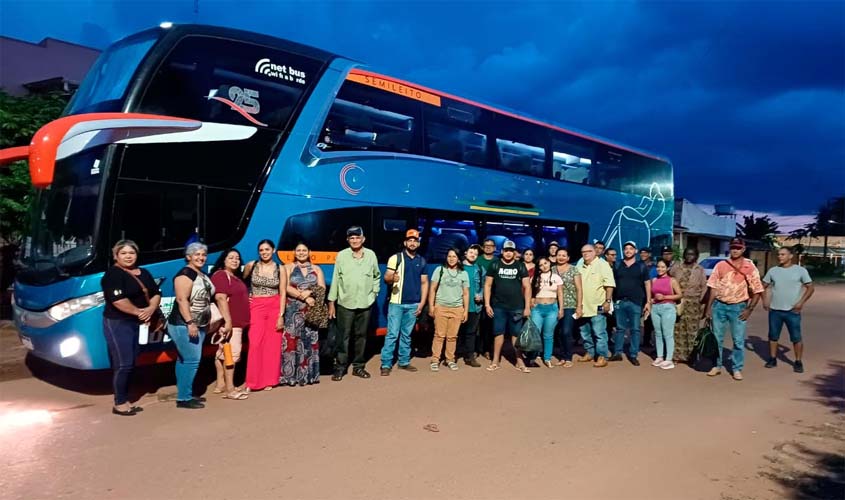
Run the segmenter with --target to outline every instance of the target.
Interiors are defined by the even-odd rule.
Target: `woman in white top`
[[[548,258],[540,257],[532,281],[532,303],[531,320],[541,332],[543,340],[543,363],[547,368],[552,368],[551,360],[555,327],[563,315],[563,282],[560,276],[551,270],[551,264]]]

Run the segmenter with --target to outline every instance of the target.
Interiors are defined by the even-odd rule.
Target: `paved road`
[[[0,498],[295,498],[484,499],[557,498],[702,499],[844,498],[845,415],[845,286],[821,286],[805,313],[807,374],[795,375],[787,363],[766,371],[759,355],[747,350],[746,380],[737,383],[725,375],[711,379],[682,365],[673,372],[615,362],[609,368],[537,369],[527,376],[507,367],[495,373],[462,367],[458,372],[401,374],[365,381],[350,377],[337,384],[327,378],[318,386],[253,394],[248,401],[224,401],[210,396],[206,410],[177,410],[169,400],[176,390],[170,384],[140,398],[145,412],[133,419],[111,416],[106,375],[80,378],[78,373],[33,366],[52,383],[27,375],[25,366],[0,387]],[[758,311],[749,327],[750,345],[764,348],[765,316]],[[168,369],[142,372],[150,385],[173,383]],[[435,423],[439,433],[423,429]]]

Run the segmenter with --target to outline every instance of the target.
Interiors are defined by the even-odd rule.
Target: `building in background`
[[[732,206],[724,205],[715,205],[713,215],[687,199],[679,198],[675,200],[675,215],[673,235],[673,244],[679,248],[681,252],[690,247],[697,248],[701,258],[727,255],[729,247],[729,240],[736,236],[736,214]]]
[[[70,95],[77,88],[87,72],[99,55],[100,50],[47,37],[37,44],[0,35],[0,89],[13,96],[23,96],[28,94],[58,91]]]

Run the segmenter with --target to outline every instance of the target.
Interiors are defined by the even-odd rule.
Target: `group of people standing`
[[[536,259],[532,248],[519,253],[514,242],[506,239],[497,258],[495,241],[488,239],[465,250],[448,249],[444,262],[428,273],[426,259],[417,252],[421,240],[417,229],[406,230],[402,251],[390,257],[383,277],[375,253],[364,246],[366,239],[362,227],[354,226],[346,229],[348,248],[337,253],[329,293],[322,269],[311,261],[308,245],[298,243],[292,263],[278,262],[273,242],[265,239],[258,244],[258,259],[244,264],[238,249],[227,249],[220,256],[210,277],[203,272],[209,251],[203,243],[190,243],[185,250],[186,265],[173,278],[175,301],[168,318],[160,318],[161,291],[149,272],[137,266],[138,248],[134,242],[122,239],[113,248],[114,265],[107,270],[101,282],[105,297],[104,330],[114,370],[114,414],[131,417],[143,409],[129,403],[129,384],[138,350],[139,331],[163,323],[176,348],[177,408],[204,408],[204,398],[194,397],[192,388],[209,326],[219,324],[211,342],[219,346],[215,358],[217,380],[213,392],[231,400],[246,400],[251,392],[320,382],[319,331],[335,319],[334,381],[343,380],[351,363],[353,375],[367,380],[365,350],[371,312],[383,281],[388,287],[387,330],[381,356],[380,375],[389,376],[394,367],[413,373],[411,336],[422,315],[433,318],[430,371],[458,370],[458,358],[471,367],[480,367],[478,353],[489,359],[486,371],[500,370],[506,336],[512,340],[515,369],[527,374],[536,359],[545,366],[571,368],[574,362],[592,362],[598,369],[623,359],[625,336],[629,338],[627,357],[637,367],[643,328],[650,316],[657,350],[651,365],[667,370],[688,359],[702,318],[710,319],[719,347],[718,361],[708,376],[722,373],[722,339],[729,328],[733,337],[732,375],[741,381],[745,343],[745,322],[761,298],[769,312],[771,359],[765,366],[775,367],[779,333],[785,323],[795,346],[795,371],[803,371],[800,311],[814,291],[807,271],[792,263],[791,249],[779,249],[780,267],[771,269],[762,281],[753,262],[744,258],[745,244],[739,237],[730,242],[730,258],[719,263],[707,279],[695,249],[686,249],[682,262],[674,262],[672,249],[664,246],[660,261],[652,264],[649,251],[630,241],[623,245],[622,258],[599,242],[582,247],[579,262],[571,263],[569,251],[552,241],[546,254]],[[524,353],[514,341],[528,319],[535,324],[542,338],[542,352]],[[249,328],[249,353],[244,386],[234,387],[233,370],[241,355],[243,334]],[[576,330],[585,354],[576,357],[573,346]]]
[[[258,244],[258,259],[244,264],[240,252],[234,248],[224,251],[213,267],[214,273],[209,277],[204,271],[208,256],[207,246],[198,242],[189,244],[185,251],[186,264],[173,278],[175,299],[168,317],[160,317],[161,290],[150,273],[137,265],[139,248],[132,240],[120,240],[112,249],[115,264],[107,270],[101,281],[106,303],[104,313],[104,331],[113,367],[114,403],[113,414],[132,417],[143,409],[129,402],[130,379],[138,352],[139,331],[165,327],[177,350],[175,369],[177,388],[176,407],[188,409],[203,409],[205,399],[193,395],[194,379],[202,356],[205,339],[210,327],[216,328],[211,341],[218,346],[215,356],[216,382],[213,392],[231,400],[247,400],[251,391],[268,390],[280,385],[294,386],[318,383],[320,374],[318,336],[319,329],[327,326],[326,287],[322,270],[310,261],[310,251],[305,244],[296,245],[293,263],[282,264],[277,261],[273,242],[265,239]],[[243,336],[248,327],[250,340],[245,384],[239,388],[234,385],[234,369],[241,356]]]

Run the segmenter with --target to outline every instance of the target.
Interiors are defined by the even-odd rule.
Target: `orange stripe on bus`
[[[365,77],[382,80],[400,86],[417,89],[420,91],[438,97],[437,106],[441,106],[440,101],[441,97],[454,100],[523,121],[576,136],[585,139],[661,161],[667,161],[666,159],[643,151],[634,150],[629,147],[617,144],[582,133],[570,130],[534,119],[496,108],[492,106],[470,100],[447,93],[411,83],[403,80],[356,68],[351,70],[346,79],[370,85],[383,90],[390,90],[362,81]]]
[[[310,252],[311,263],[322,265],[325,264],[329,264],[333,265],[335,263],[338,252],[324,251],[314,251]],[[281,250],[277,251],[277,255],[282,262],[289,263],[295,262],[294,251],[285,251]]]
[[[399,95],[439,107],[441,106],[441,96],[424,91],[405,82],[401,82],[374,74],[366,74],[354,71],[348,74],[346,79]]]

